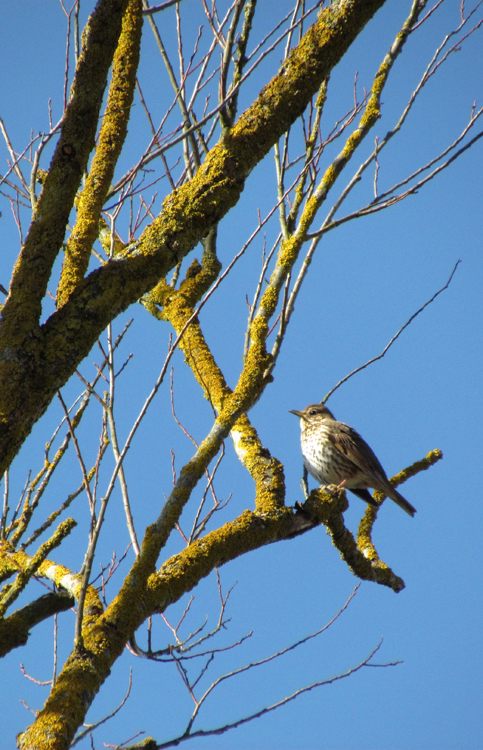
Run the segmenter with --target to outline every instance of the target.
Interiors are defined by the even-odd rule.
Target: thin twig
[[[107,329],[108,349],[109,391],[109,398],[105,408],[109,427],[109,431],[115,462],[119,463],[120,455],[116,425],[114,414],[115,390],[115,381],[117,376],[114,371],[114,353],[112,341],[112,325],[110,322]],[[119,478],[127,526],[132,545],[136,556],[139,554],[140,549],[135,529],[123,463],[121,462],[119,466]]]
[[[429,305],[444,291],[448,288],[459,264],[462,260],[458,260],[455,265],[448,280],[444,286],[440,289],[410,317],[391,339],[381,353],[364,364],[355,369],[338,382],[325,396],[321,403],[325,403],[334,392],[345,382],[353,376],[375,362],[383,358],[393,343],[397,340],[400,335],[423,310]]]
[[[125,696],[115,710],[94,724],[90,725],[85,725],[87,728],[83,731],[79,733],[70,745],[70,748],[74,747],[75,745],[100,726],[112,718],[122,709],[129,697],[132,686],[132,667],[130,669],[128,688]]]

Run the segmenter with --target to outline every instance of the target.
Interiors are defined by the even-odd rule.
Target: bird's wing
[[[330,435],[330,439],[334,446],[359,468],[366,473],[371,474],[376,477],[380,476],[385,479],[387,479],[384,469],[370,447],[354,429],[344,423],[337,422],[337,428]]]

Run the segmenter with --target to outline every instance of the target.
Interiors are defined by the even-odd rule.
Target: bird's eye
[[[315,415],[317,414],[317,410],[315,409],[311,409],[309,413],[309,415]]]

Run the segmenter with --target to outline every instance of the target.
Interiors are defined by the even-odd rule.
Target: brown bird
[[[389,482],[386,474],[378,459],[364,440],[353,428],[336,420],[330,410],[322,404],[311,404],[302,411],[289,410],[300,418],[301,432],[301,444],[304,464],[309,473],[322,485],[335,485],[346,488],[370,504],[377,507],[377,503],[367,489],[372,488],[388,496],[410,515],[414,516],[416,510]]]

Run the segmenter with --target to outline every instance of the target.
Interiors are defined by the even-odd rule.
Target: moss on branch
[[[53,262],[61,244],[68,217],[93,140],[106,75],[120,31],[120,20],[127,1],[104,0],[98,7],[107,11],[112,6],[113,19],[104,20],[106,41],[91,48],[88,36],[72,99],[74,104],[84,92],[80,83],[84,69],[91,65],[95,74],[92,83],[97,109],[91,105],[87,130],[85,123],[86,114],[72,106],[39,202],[38,215],[42,220],[34,223],[26,245],[29,249],[21,258],[4,312],[9,323],[0,334],[0,472],[8,465],[35,422],[46,409],[56,390],[64,384],[110,321],[158,283],[237,202],[249,173],[301,113],[328,74],[384,0],[346,0],[325,8],[276,75],[221,143],[214,147],[192,180],[166,198],[160,215],[145,231],[133,251],[121,260],[114,260],[93,272],[75,288],[68,302],[37,331],[41,302]],[[59,194],[59,200],[47,211],[46,206]],[[36,259],[41,247],[40,268]],[[71,139],[76,132],[79,144]]]
[[[136,82],[136,73],[139,61],[142,24],[141,3],[137,0],[130,0],[122,24],[122,31],[114,57],[112,74],[107,103],[95,152],[84,188],[77,202],[77,220],[66,246],[64,260],[57,295],[57,306],[63,305],[83,278],[87,270],[93,245],[97,237],[100,213],[113,178],[115,166],[125,141]]]

